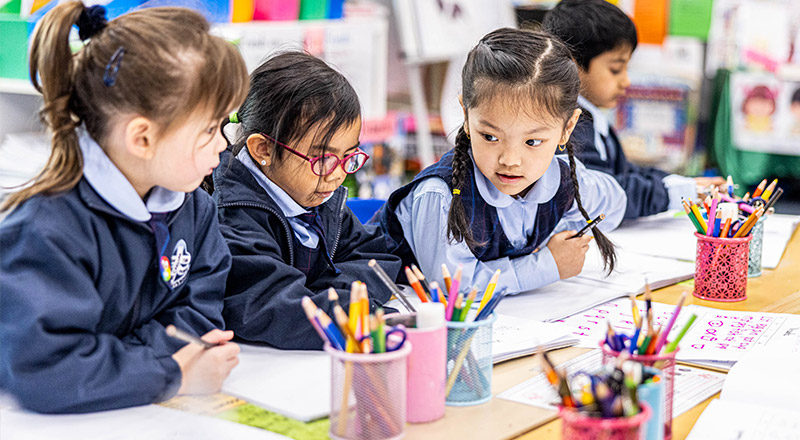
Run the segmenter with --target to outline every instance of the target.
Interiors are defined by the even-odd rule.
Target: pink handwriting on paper
[[[752,347],[766,330],[774,319],[772,316],[745,314],[736,315],[720,313],[721,314],[708,314],[699,328],[701,334],[698,341],[691,344],[692,348],[698,350],[720,350],[743,351]]]

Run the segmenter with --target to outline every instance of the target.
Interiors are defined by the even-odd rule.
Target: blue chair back
[[[375,213],[382,207],[386,200],[378,199],[371,199],[349,198],[346,203],[351,210],[361,222],[363,224],[370,220]]]

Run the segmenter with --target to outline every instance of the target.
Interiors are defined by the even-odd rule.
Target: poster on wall
[[[731,122],[733,133],[733,142],[737,149],[757,152],[790,155],[800,155],[800,82],[782,81],[771,75],[763,73],[738,72],[731,75]]]

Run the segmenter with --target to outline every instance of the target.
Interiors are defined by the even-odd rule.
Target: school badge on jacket
[[[162,275],[165,281],[169,285],[171,289],[175,289],[185,282],[188,275],[191,262],[191,255],[187,248],[186,242],[181,238],[175,245],[170,261],[169,270],[162,270]]]

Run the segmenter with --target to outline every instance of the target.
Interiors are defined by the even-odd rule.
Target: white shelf
[[[0,78],[0,93],[6,93],[28,95],[39,95],[39,93],[33,86],[29,80],[5,78]]]

